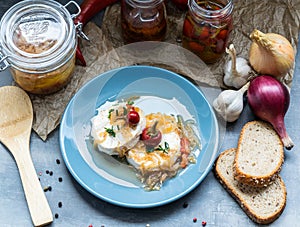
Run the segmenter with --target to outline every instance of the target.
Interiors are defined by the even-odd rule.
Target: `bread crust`
[[[235,180],[232,174],[232,180],[237,182],[237,185],[234,185],[227,181],[223,174],[224,174],[219,167],[220,165],[220,160],[226,155],[231,152],[236,153],[236,148],[232,148],[226,150],[219,155],[215,162],[214,167],[214,172],[215,176],[221,184],[227,191],[236,201],[251,220],[259,224],[269,224],[275,221],[282,213],[286,205],[286,200],[287,194],[286,187],[282,179],[278,174],[274,180],[280,186],[282,195],[283,197],[282,201],[279,205],[278,209],[268,216],[262,216],[261,214],[257,213],[252,209],[251,204],[247,203],[246,199],[243,196],[243,192],[242,188],[247,187],[251,190],[253,189],[254,192],[259,194],[264,188],[250,186],[239,182]],[[233,170],[234,172],[234,165]]]
[[[235,178],[241,183],[256,187],[265,187],[273,183],[279,173],[284,162],[284,147],[280,138],[277,134],[276,132],[270,124],[266,122],[262,121],[250,121],[244,125],[241,131],[240,136],[238,142],[235,160],[234,162],[235,172]],[[261,127],[267,127],[272,130],[276,135],[276,141],[274,141],[274,144],[277,143],[279,148],[278,152],[275,153],[280,156],[277,165],[268,173],[264,175],[253,175],[243,170],[242,165],[243,164],[239,163],[240,157],[238,156],[243,155],[242,152],[244,140],[249,139],[245,136],[247,129],[248,131],[250,127],[255,125],[255,124],[260,126]],[[259,154],[255,153],[259,151],[253,150],[253,154],[251,155],[255,156]],[[261,139],[260,143],[264,143],[263,139]]]

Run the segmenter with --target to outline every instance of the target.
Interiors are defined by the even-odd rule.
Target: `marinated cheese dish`
[[[91,134],[94,140],[94,145],[102,152],[106,153],[110,155],[117,155],[123,157],[129,149],[133,148],[138,141],[141,133],[146,124],[145,117],[142,110],[136,107],[132,107],[132,106],[126,103],[111,102],[107,102],[98,109],[98,113],[92,120],[92,129]],[[140,119],[138,124],[134,124],[130,123],[127,116],[131,112],[129,111],[134,111],[138,113]]]
[[[193,119],[188,119],[184,120],[182,116],[168,113],[156,112],[149,112],[145,113],[142,108],[132,102],[118,101],[110,102],[108,101],[97,109],[97,113],[91,120],[92,127],[91,130],[91,135],[95,148],[99,151],[115,157],[125,159],[128,164],[136,171],[138,179],[141,181],[145,189],[150,191],[155,190],[159,190],[165,181],[177,175],[180,170],[185,168],[191,163],[195,163],[196,159],[194,153],[195,149],[201,149],[201,145],[198,134],[196,133]]]

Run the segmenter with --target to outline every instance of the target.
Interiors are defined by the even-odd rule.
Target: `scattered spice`
[[[57,219],[59,217],[58,213],[55,213],[55,218]]]
[[[42,176],[42,172],[39,172],[38,175],[41,176]]]
[[[56,163],[59,164],[60,164],[60,160],[58,159],[56,159]]]
[[[61,208],[62,206],[62,202],[58,202],[58,207]]]
[[[58,180],[60,182],[64,181],[63,180],[62,177],[59,177]]]
[[[49,170],[46,170],[46,174],[49,174]]]
[[[90,224],[88,227],[92,227],[94,226]]]
[[[51,177],[53,175],[53,171],[50,171],[49,174]]]
[[[52,189],[52,187],[51,186],[48,186],[44,187],[43,191],[44,189],[44,193],[45,192],[53,190]]]
[[[193,218],[193,222],[196,223],[197,222],[197,218],[195,218],[197,217]]]
[[[185,203],[184,201],[183,208],[187,208],[189,204],[186,202]]]
[[[206,226],[207,222],[206,221],[202,221],[202,226]]]

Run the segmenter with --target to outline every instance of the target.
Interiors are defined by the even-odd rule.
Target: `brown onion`
[[[257,73],[262,74],[267,74],[273,76],[278,79],[284,77],[294,65],[295,57],[295,53],[293,48],[291,44],[284,36],[274,33],[266,33],[266,34],[256,29],[251,33],[250,37],[253,41],[250,47],[249,54],[249,63]]]
[[[264,75],[256,77],[251,81],[247,92],[248,100],[249,105],[255,115],[261,119],[271,123],[273,127],[280,137],[283,144],[286,149],[290,150],[294,145],[292,141],[286,132],[286,128],[284,122],[284,117],[289,107],[290,99],[289,92],[285,85],[284,85],[272,76]]]

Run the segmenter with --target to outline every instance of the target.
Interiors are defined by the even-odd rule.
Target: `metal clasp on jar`
[[[89,41],[89,39],[85,33],[84,33],[82,29],[83,29],[83,27],[82,23],[78,22],[80,23],[75,24],[76,32],[77,30],[77,35],[84,39]],[[65,7],[68,11],[67,7],[71,5],[72,4],[76,5],[75,6],[78,10],[78,12],[74,14],[71,14],[71,18],[73,19],[77,17],[81,12],[81,9],[79,5],[74,1],[69,1],[65,6],[64,4],[64,9]]]
[[[0,71],[4,71],[5,70],[9,67],[10,67],[10,65],[6,59],[8,58],[8,56],[4,56],[0,50]]]

